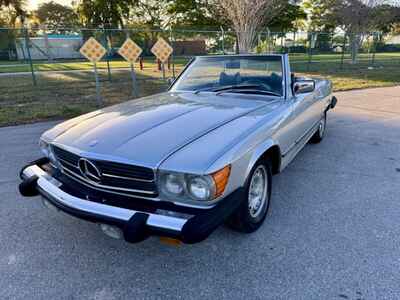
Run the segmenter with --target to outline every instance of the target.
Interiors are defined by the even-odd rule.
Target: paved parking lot
[[[23,198],[17,194],[18,172],[22,165],[38,156],[37,140],[41,132],[56,123],[45,123],[0,129],[0,299],[152,299],[156,298],[253,299],[400,299],[400,87],[337,93],[339,104],[329,116],[327,138],[320,144],[307,146],[284,172],[274,178],[272,209],[263,227],[253,235],[239,234],[222,227],[203,243],[190,246],[173,247],[162,244],[155,237],[134,245],[103,236],[98,226],[44,209],[37,198]]]

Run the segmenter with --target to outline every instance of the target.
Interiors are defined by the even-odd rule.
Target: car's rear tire
[[[323,139],[325,135],[326,131],[326,128],[327,114],[325,113],[323,118],[320,121],[318,127],[318,129],[311,138],[310,141],[312,143],[317,144],[315,143],[320,143]]]
[[[244,197],[246,197],[238,208],[229,219],[227,223],[234,230],[246,233],[250,233],[256,231],[263,223],[267,215],[269,208],[271,196],[272,181],[271,162],[268,160],[259,160],[252,169],[246,181],[245,188],[245,193]]]

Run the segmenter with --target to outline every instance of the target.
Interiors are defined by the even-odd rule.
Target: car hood
[[[249,100],[234,96],[218,96],[206,93],[196,95],[192,93],[164,93],[127,102],[90,113],[70,120],[58,125],[44,134],[43,139],[80,155],[92,158],[116,161],[156,168],[166,159],[176,152],[197,139],[218,128],[264,106],[268,103],[257,98]]]

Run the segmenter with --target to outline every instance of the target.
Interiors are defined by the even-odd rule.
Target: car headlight
[[[159,182],[161,194],[167,198],[173,200],[179,200],[186,201],[184,200],[206,201],[210,201],[222,195],[224,191],[228,181],[230,173],[230,164],[224,168],[214,173],[207,175],[199,175],[162,171],[159,174],[160,178]]]
[[[50,161],[53,166],[58,167],[59,167],[59,163],[54,153],[50,144],[46,142],[41,139],[39,142],[39,145],[42,152]]]
[[[160,180],[161,184],[161,189],[165,194],[173,196],[178,196],[183,194],[185,190],[185,184],[184,180],[183,175],[176,173],[166,173],[161,176]]]
[[[215,185],[211,177],[212,176],[189,176],[187,180],[187,189],[189,194],[193,199],[205,201],[206,200],[210,200],[215,193]]]
[[[41,150],[45,157],[49,157],[49,144],[43,140],[41,139],[40,138],[39,145],[39,146]]]

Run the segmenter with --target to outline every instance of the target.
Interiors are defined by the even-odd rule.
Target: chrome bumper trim
[[[22,173],[24,178],[29,178],[33,176],[38,176],[37,184],[41,194],[43,194],[55,201],[67,207],[100,216],[107,217],[123,221],[129,221],[131,217],[137,213],[144,213],[148,215],[146,224],[152,227],[176,231],[181,231],[184,225],[189,220],[170,216],[161,215],[150,213],[137,211],[98,203],[78,198],[71,195],[63,191],[54,183],[54,179],[47,173],[39,167],[35,165],[33,165],[26,168]]]

